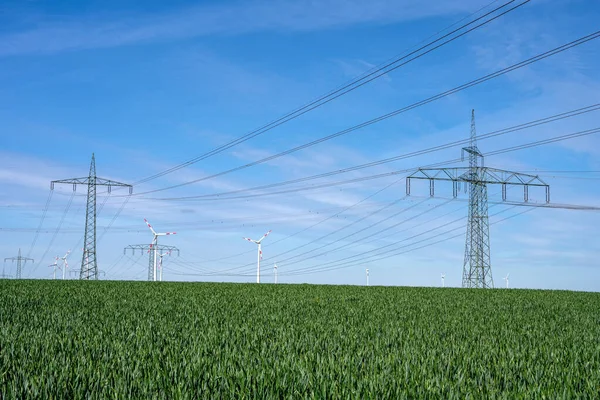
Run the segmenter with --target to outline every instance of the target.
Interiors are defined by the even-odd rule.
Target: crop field
[[[600,294],[557,291],[508,290],[476,290],[425,288],[185,283],[45,281],[0,280],[0,392],[3,398],[320,398],[444,398],[600,398]]]

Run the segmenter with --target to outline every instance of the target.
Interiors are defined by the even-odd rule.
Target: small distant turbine
[[[257,259],[258,257],[257,266],[257,283],[260,283],[260,262],[262,258],[261,242],[271,233],[271,229],[258,240],[254,240],[249,238],[242,238],[250,242],[254,243],[258,245],[258,254]]]
[[[71,251],[72,250],[68,250],[66,254],[62,257],[60,258],[63,262],[62,271],[62,277],[63,281],[65,278],[67,268],[68,270],[68,265],[67,258]]]
[[[508,290],[509,286],[509,273],[507,273],[506,277],[505,277],[502,279],[506,281],[506,287]]]
[[[277,284],[278,278],[278,267],[276,263],[274,263],[274,283]]]
[[[369,286],[369,270],[367,267],[366,272],[366,286]]]
[[[445,287],[445,275],[446,274],[442,273],[441,274],[442,287]]]
[[[55,256],[53,264],[48,265],[48,267],[53,267],[53,279],[56,280],[56,271],[58,267],[58,264],[59,256]]]
[[[173,235],[177,232],[156,233],[146,218],[144,218],[144,220],[154,236],[153,239],[152,243],[150,245],[150,249],[154,248],[154,255],[153,276],[153,280],[156,281],[157,263],[157,256],[158,256],[157,252],[158,242],[157,244],[158,236],[164,236]]]
[[[168,252],[160,254],[158,254],[159,258],[160,258],[159,265],[160,272],[160,276],[159,280],[162,281],[163,269],[163,257],[171,254],[171,251],[168,251]]]

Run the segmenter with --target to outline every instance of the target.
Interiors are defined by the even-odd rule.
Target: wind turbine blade
[[[244,237],[243,239],[253,243],[255,243],[257,242],[249,238]]]
[[[144,218],[144,220],[149,228],[152,232],[155,236],[156,234],[156,233],[146,218]]]
[[[255,242],[258,243],[262,242],[262,240],[266,238],[271,232],[273,230],[270,230],[262,236],[258,241]]]

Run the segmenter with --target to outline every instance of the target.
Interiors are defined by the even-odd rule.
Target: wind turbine
[[[159,264],[160,274],[160,279],[158,280],[162,281],[163,269],[163,257],[166,255],[170,255],[171,253],[171,251],[168,251],[168,252],[161,254],[159,254],[160,260]]]
[[[506,277],[505,277],[502,279],[506,281],[506,287],[508,290],[509,286],[509,273],[507,273]]]
[[[252,242],[258,245],[258,249],[257,274],[257,283],[260,283],[260,262],[262,258],[261,242],[271,233],[270,229],[267,233],[262,236],[259,240],[255,240],[248,238],[242,238],[250,242]]]
[[[274,263],[274,275],[275,279],[274,283],[277,284],[278,272],[278,267],[276,263]]]
[[[445,287],[445,275],[446,274],[442,273],[441,274],[442,287]]]
[[[154,249],[154,257],[153,274],[153,278],[155,282],[156,280],[157,264],[157,244],[158,236],[166,236],[176,234],[176,232],[156,233],[146,218],[144,218],[144,220],[149,228],[153,234],[153,240],[151,245],[150,243],[150,251],[153,247]]]
[[[366,272],[366,285],[369,286],[369,270],[367,267]]]
[[[65,278],[66,268],[67,270],[68,266],[67,258],[71,251],[69,249],[65,255],[59,259],[63,260],[62,275],[63,275],[62,279],[64,280]]]
[[[47,266],[49,267],[53,267],[53,279],[56,280],[56,272],[58,265],[58,261],[59,257],[57,256],[55,256],[54,263]]]

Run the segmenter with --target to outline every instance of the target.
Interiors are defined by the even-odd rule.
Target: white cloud
[[[378,0],[365,3],[361,1],[331,0],[314,2],[306,1],[255,1],[213,6],[198,6],[163,15],[142,15],[134,17],[102,16],[90,16],[80,15],[71,17],[53,18],[37,21],[35,29],[0,36],[0,55],[8,55],[48,53],[91,48],[102,48],[211,35],[233,35],[259,31],[308,31],[343,27],[359,24],[385,24],[440,15],[462,14],[473,10],[479,2],[473,0],[460,2],[450,1],[436,2],[425,7],[417,0],[399,2],[388,0]]]

